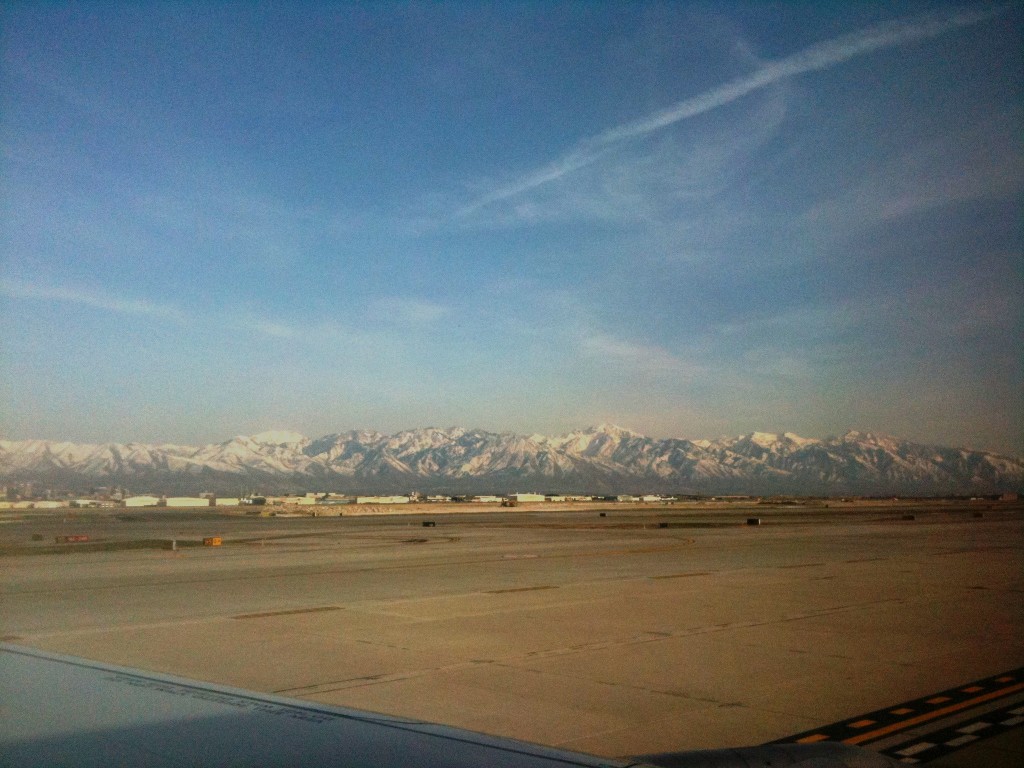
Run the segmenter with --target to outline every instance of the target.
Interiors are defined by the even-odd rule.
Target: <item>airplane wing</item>
[[[873,766],[893,764],[877,754],[841,745],[777,745],[744,749],[650,756],[647,762],[601,758],[429,723],[281,697],[116,666],[0,643],[0,766],[42,767],[137,766],[164,768],[219,766],[301,766],[475,768],[563,768],[581,766],[612,768],[646,765],[733,768],[757,766]]]

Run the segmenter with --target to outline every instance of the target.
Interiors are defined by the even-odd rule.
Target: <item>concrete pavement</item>
[[[1021,665],[1024,660],[1024,522],[1014,509],[974,517],[969,509],[945,508],[904,520],[902,514],[877,511],[802,519],[790,510],[764,514],[763,526],[704,513],[631,512],[599,519],[594,514],[452,516],[424,529],[419,518],[246,520],[223,517],[194,522],[146,517],[138,523],[138,536],[223,535],[225,547],[0,557],[0,634],[21,644],[252,689],[407,716],[598,754],[619,755],[760,743]],[[96,530],[129,536],[117,522],[97,515]],[[7,541],[29,533],[29,523],[3,526]]]

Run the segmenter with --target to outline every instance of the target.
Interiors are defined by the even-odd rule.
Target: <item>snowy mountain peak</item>
[[[293,445],[307,442],[308,438],[298,432],[282,430],[270,430],[251,436],[250,439],[254,442],[266,445]]]
[[[760,432],[755,431],[747,437],[748,440],[764,448],[771,448],[780,442],[780,438],[777,434]]]
[[[737,442],[748,442],[768,450],[792,450],[819,443],[821,441],[805,438],[791,432],[786,432],[781,435],[775,433],[755,432],[739,437]]]
[[[892,448],[898,444],[900,440],[887,434],[867,431],[850,430],[842,437],[843,441],[847,442],[863,444],[868,444],[885,448]]]
[[[609,423],[601,423],[584,431],[590,434],[602,434],[620,438],[625,437],[629,438],[636,437],[642,437],[640,434],[628,429]]]
[[[8,482],[44,481],[57,488],[120,484],[208,490],[216,486],[238,490],[239,483],[256,488],[395,492],[408,489],[495,493],[537,483],[562,491],[619,493],[631,489],[675,493],[734,493],[873,494],[998,493],[1024,490],[1024,461],[983,452],[922,445],[874,433],[849,432],[841,438],[807,439],[791,433],[753,432],[742,437],[710,440],[652,439],[608,423],[554,438],[451,428],[414,429],[391,435],[355,430],[311,440],[296,432],[274,430],[199,447],[134,444],[92,445],[40,440],[0,441],[0,477]]]
[[[809,438],[804,438],[792,432],[787,432],[783,434],[787,440],[796,445],[801,447],[809,445],[817,444],[821,441]]]

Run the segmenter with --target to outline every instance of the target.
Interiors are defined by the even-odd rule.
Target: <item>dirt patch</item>
[[[108,552],[151,549],[160,550],[172,550],[176,545],[169,539],[142,539],[140,540],[96,541],[46,545],[10,545],[0,546],[0,556],[35,555],[60,554],[92,552]],[[178,549],[203,546],[202,541],[183,540],[174,540]]]

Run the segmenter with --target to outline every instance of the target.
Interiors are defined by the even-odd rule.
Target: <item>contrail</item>
[[[935,37],[960,28],[973,25],[1005,13],[1010,7],[1005,6],[984,10],[974,10],[952,15],[932,14],[888,22],[812,46],[785,58],[767,63],[755,72],[678,103],[671,107],[635,121],[618,126],[581,141],[568,153],[517,181],[482,196],[460,210],[458,216],[464,216],[493,203],[507,199],[561,178],[593,163],[606,151],[618,143],[643,136],[733,102],[749,94],[791,77],[832,67],[859,56],[918,40]]]

